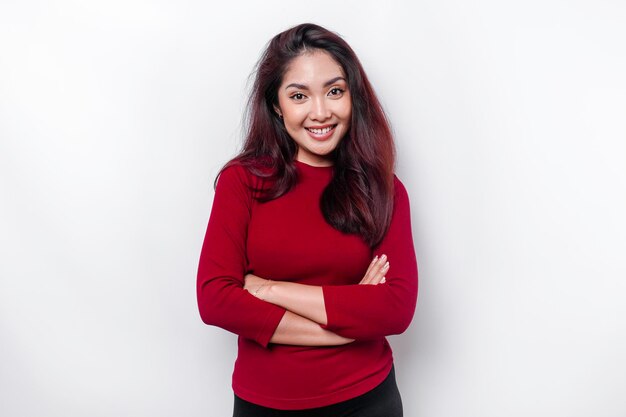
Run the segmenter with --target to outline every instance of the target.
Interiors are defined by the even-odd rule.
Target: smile
[[[323,140],[327,139],[331,136],[335,129],[337,125],[335,124],[336,125],[331,125],[319,128],[305,128],[311,137],[312,137],[317,140]]]

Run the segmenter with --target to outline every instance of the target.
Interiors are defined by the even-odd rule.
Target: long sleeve
[[[244,277],[247,265],[246,242],[253,201],[252,192],[249,186],[252,180],[251,175],[240,164],[226,168],[220,175],[215,192],[214,200],[200,257],[197,279],[197,300],[201,318],[207,324],[217,326],[248,339],[252,339],[263,346],[267,345],[285,312],[283,308],[261,301],[243,289]]]
[[[377,285],[361,285],[323,286],[323,292],[328,324],[323,327],[345,337],[361,340],[402,333],[407,329],[413,317],[417,301],[418,283],[417,264],[414,249],[411,227],[409,200],[405,187],[396,177],[394,181],[395,192],[393,213],[391,223],[387,233],[381,242],[374,250],[375,255],[387,254],[391,266],[386,276],[386,283]]]

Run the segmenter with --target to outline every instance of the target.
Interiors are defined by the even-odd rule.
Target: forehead
[[[293,59],[288,66],[283,79],[283,84],[295,82],[314,86],[316,85],[322,85],[329,80],[341,76],[345,78],[345,74],[341,67],[333,58],[330,54],[324,51],[316,51],[304,53]]]

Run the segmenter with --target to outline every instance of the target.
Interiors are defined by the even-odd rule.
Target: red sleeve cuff
[[[285,314],[286,310],[280,307],[276,307],[269,312],[255,339],[260,345],[266,348],[275,332],[277,327]]]

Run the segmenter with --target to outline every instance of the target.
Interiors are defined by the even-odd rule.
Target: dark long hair
[[[359,235],[372,247],[381,241],[389,226],[393,209],[393,176],[395,157],[393,138],[388,120],[359,60],[353,50],[340,36],[318,25],[306,23],[294,27],[276,35],[269,43],[256,66],[254,82],[246,111],[245,140],[242,151],[222,168],[241,163],[257,176],[270,179],[270,185],[259,198],[262,202],[274,199],[288,192],[297,182],[297,172],[294,162],[297,148],[274,109],[278,102],[278,91],[288,66],[292,60],[302,54],[319,50],[327,52],[342,68],[346,76],[352,103],[352,114],[350,128],[333,153],[334,161],[334,176],[321,196],[320,207],[327,222],[340,231]]]

